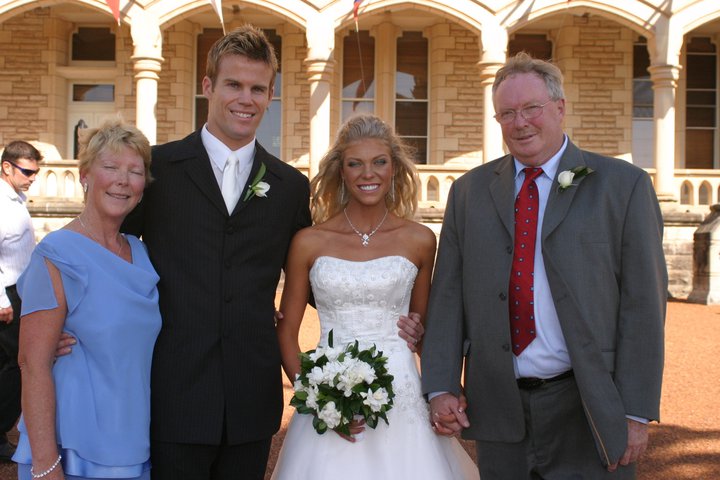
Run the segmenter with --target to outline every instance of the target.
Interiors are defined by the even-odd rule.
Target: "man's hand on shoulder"
[[[419,314],[411,311],[407,316],[401,315],[397,323],[399,329],[399,336],[406,341],[409,349],[413,352],[418,352],[425,331]]]

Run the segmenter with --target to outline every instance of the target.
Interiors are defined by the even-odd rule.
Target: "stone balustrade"
[[[63,160],[42,161],[40,174],[29,192],[29,196],[36,205],[52,203],[82,203],[83,197],[76,160]],[[720,202],[720,170],[686,169],[675,169],[676,197],[681,205],[696,207],[709,206]],[[443,165],[417,165],[420,179],[419,204],[420,209],[436,209],[442,212],[452,182],[473,167],[473,165],[461,164],[447,164]],[[308,171],[307,166],[300,165],[297,167],[307,175]],[[645,169],[654,178],[655,169]]]

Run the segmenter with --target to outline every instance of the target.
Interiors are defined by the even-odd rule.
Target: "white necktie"
[[[238,159],[234,153],[231,153],[226,162],[223,172],[221,191],[229,214],[232,214],[241,194],[240,189],[238,186]]]

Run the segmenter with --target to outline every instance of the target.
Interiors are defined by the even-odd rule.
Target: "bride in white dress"
[[[325,345],[331,329],[336,347],[358,340],[362,349],[375,344],[388,359],[389,372],[393,375],[394,406],[388,413],[389,425],[380,420],[376,429],[354,423],[349,436],[330,431],[320,436],[312,426],[312,416],[294,413],[272,478],[278,480],[369,479],[479,479],[477,468],[457,440],[435,434],[422,393],[414,354],[398,335],[397,319],[410,311],[425,314],[436,247],[435,236],[428,228],[411,220],[417,205],[416,195],[417,175],[409,154],[388,125],[374,115],[355,116],[343,125],[333,146],[321,162],[319,172],[312,182],[314,226],[300,231],[295,237],[290,248],[280,309],[284,317],[277,324],[284,371],[292,381],[300,371],[298,333],[311,287],[321,324],[321,344]]]

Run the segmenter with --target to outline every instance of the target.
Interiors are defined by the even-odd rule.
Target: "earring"
[[[395,204],[395,182],[394,178],[396,178],[393,176],[391,181],[391,185],[390,194],[391,203]]]
[[[86,194],[88,190],[88,186],[87,183],[83,183],[82,186],[84,194],[85,192]]]
[[[341,179],[340,192],[340,203],[341,205],[345,203],[345,188],[344,179]]]

